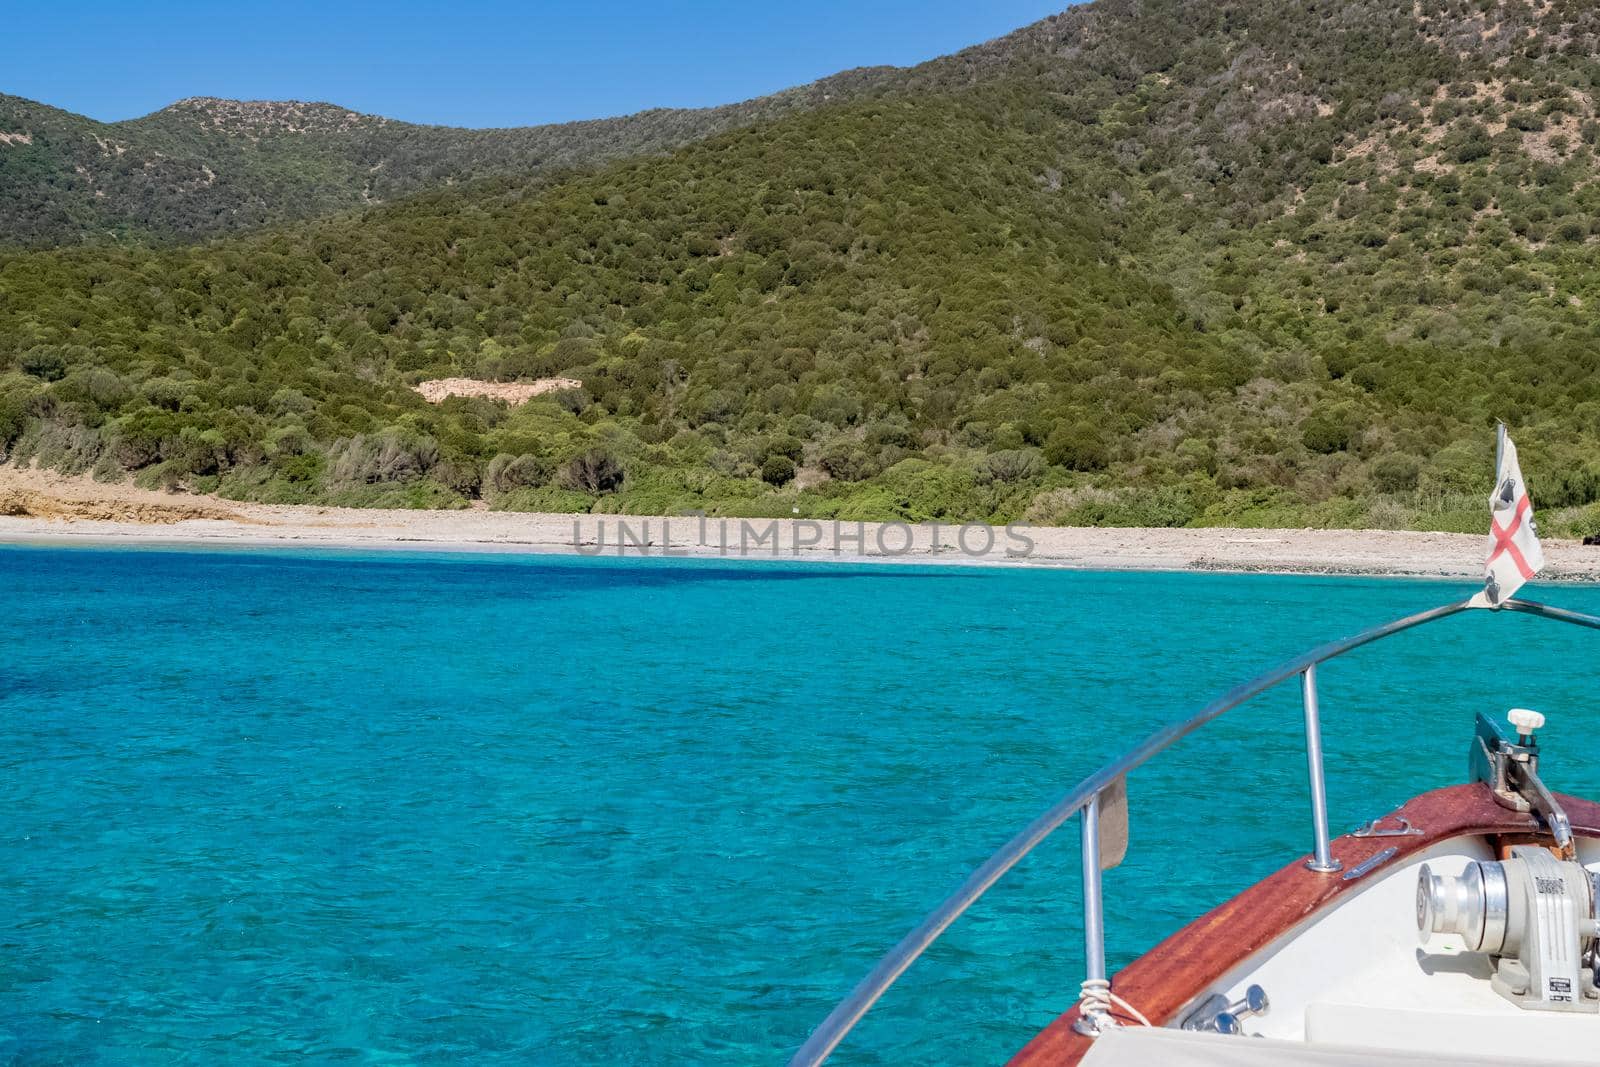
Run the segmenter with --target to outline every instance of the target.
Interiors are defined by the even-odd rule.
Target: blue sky
[[[107,121],[140,116],[186,96],[323,100],[404,120],[481,127],[533,124],[626,113],[654,106],[700,106],[746,99],[858,65],[909,65],[994,37],[1064,8],[1067,0],[658,0],[654,2],[556,2],[360,3],[127,2],[44,3],[9,0],[0,32],[0,89]]]

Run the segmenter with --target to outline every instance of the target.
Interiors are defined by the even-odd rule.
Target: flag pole
[[[1495,469],[1495,477],[1497,486],[1503,459],[1507,432],[1504,422],[1497,422],[1497,439]]]

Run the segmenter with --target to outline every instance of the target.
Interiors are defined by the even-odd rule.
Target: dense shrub
[[[1061,426],[1052,431],[1043,448],[1043,457],[1052,464],[1076,471],[1093,471],[1102,469],[1109,463],[1109,451],[1103,432],[1093,424],[1085,420]]]
[[[550,467],[542,458],[527,454],[515,456],[503,453],[493,457],[485,471],[484,483],[498,493],[508,493],[519,489],[534,488],[548,483],[551,472]]]
[[[27,423],[28,396],[20,390],[8,391],[0,389],[0,460],[6,458],[13,443],[22,435]]]
[[[789,433],[766,439],[761,448],[763,461],[772,457],[784,457],[797,464],[803,459],[805,447],[804,442]]]
[[[1410,491],[1417,487],[1423,464],[1415,457],[1403,454],[1387,454],[1376,459],[1371,466],[1371,476],[1373,487],[1380,493],[1397,493]]]
[[[833,478],[845,481],[861,481],[872,477],[880,471],[881,467],[876,458],[859,442],[853,439],[841,437],[833,440],[823,447],[819,460],[820,466]]]
[[[1349,447],[1353,428],[1349,419],[1339,413],[1329,412],[1317,412],[1306,420],[1302,428],[1301,440],[1306,448],[1316,453],[1327,454],[1343,451]]]
[[[356,484],[395,483],[418,479],[427,474],[439,460],[439,447],[432,437],[416,436],[397,430],[386,430],[376,434],[364,434],[337,441],[330,450],[331,476],[335,483]]]
[[[1190,525],[1199,517],[1200,509],[1194,496],[1183,487],[1171,486],[1153,489],[1086,487],[1053,491],[1034,499],[1027,514],[1031,521],[1071,526],[1170,527]]]
[[[67,367],[66,359],[58,350],[42,347],[36,347],[23,354],[19,361],[20,368],[28,374],[46,381],[57,381],[65,376]]]
[[[796,475],[796,466],[793,460],[786,456],[774,454],[768,456],[761,466],[761,479],[770,485],[781,486],[788,484]]]
[[[615,492],[624,482],[624,468],[619,460],[603,449],[591,449],[569,459],[561,469],[561,484],[571,490],[592,494]]]
[[[977,477],[982,482],[996,482],[1011,483],[1029,481],[1043,473],[1045,466],[1041,453],[1034,449],[1016,449],[989,453],[978,462]]]

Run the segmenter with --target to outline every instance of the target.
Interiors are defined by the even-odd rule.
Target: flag
[[[1515,446],[1501,426],[1495,489],[1490,495],[1491,527],[1485,567],[1485,589],[1472,600],[1474,606],[1497,607],[1508,599],[1543,567],[1544,559],[1533,515],[1531,500],[1521,473]]]

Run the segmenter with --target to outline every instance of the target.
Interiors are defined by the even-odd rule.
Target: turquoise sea
[[[1469,592],[1456,584],[1372,580],[479,556],[6,548],[0,553],[0,1063],[756,1064],[781,1062],[873,962],[997,846],[1102,760],[1235,682],[1311,644]],[[1524,617],[1472,613],[1395,638],[1324,668],[1331,821],[1343,831],[1424,789],[1461,780],[1473,712],[1524,703],[1547,712],[1545,776],[1560,789],[1600,794],[1594,668],[1600,635]],[[1112,965],[1310,847],[1297,693],[1290,689],[1235,712],[1133,776],[1130,861],[1106,878]],[[1073,1000],[1082,971],[1075,828],[1070,826],[1007,879],[906,976],[844,1048],[837,1062],[998,1063]],[[1600,611],[1600,589],[1529,587],[1555,604]]]

